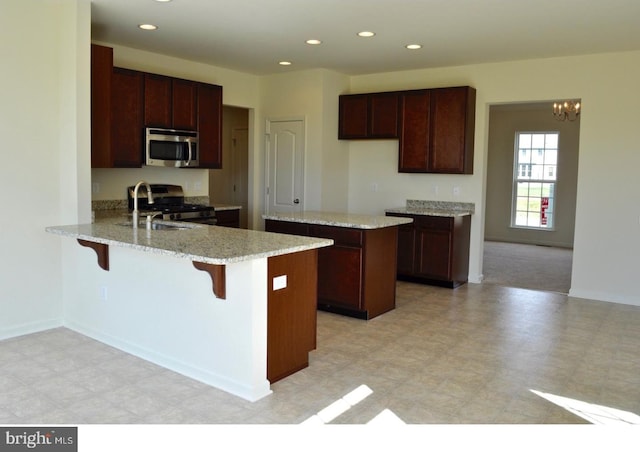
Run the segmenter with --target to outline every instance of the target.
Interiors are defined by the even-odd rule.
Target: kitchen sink
[[[199,226],[196,224],[180,224],[174,223],[156,222],[152,222],[150,230],[184,230],[193,229]],[[132,228],[133,226],[132,222],[127,222],[125,223],[119,223],[116,225],[120,226]],[[139,223],[138,228],[142,230],[148,229],[145,221]]]

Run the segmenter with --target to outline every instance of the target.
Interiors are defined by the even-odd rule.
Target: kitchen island
[[[368,320],[378,316],[395,308],[398,226],[413,222],[410,218],[307,211],[299,213],[280,213],[264,215],[266,231],[312,237],[327,238],[334,241],[334,245],[318,250],[318,309],[326,311]]]
[[[63,272],[74,272],[78,264],[96,270],[84,271],[84,278],[66,277],[63,324],[71,329],[142,358],[249,400],[257,400],[271,393],[270,384],[308,365],[308,353],[316,347],[317,249],[333,244],[328,239],[297,237],[265,232],[185,223],[157,222],[159,229],[132,228],[126,217],[110,217],[88,224],[47,227],[47,232],[74,239],[60,241],[63,252]]]

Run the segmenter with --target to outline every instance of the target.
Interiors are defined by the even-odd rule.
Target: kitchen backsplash
[[[104,200],[92,201],[92,211],[107,210],[124,209],[128,209],[128,202],[126,199],[122,200],[119,199],[115,200]],[[194,204],[200,204],[209,205],[209,196],[185,196],[185,203]]]

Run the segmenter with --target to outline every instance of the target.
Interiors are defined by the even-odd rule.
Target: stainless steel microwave
[[[145,165],[150,166],[177,167],[199,167],[198,140],[198,133],[193,131],[153,128],[145,128],[146,143],[145,150]]]

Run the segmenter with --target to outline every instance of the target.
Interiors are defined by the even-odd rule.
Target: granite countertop
[[[296,213],[284,213],[266,214],[261,217],[266,220],[271,220],[293,222],[333,226],[361,229],[378,229],[388,227],[397,226],[401,224],[411,223],[414,220],[407,218],[353,214],[311,211]]]
[[[407,200],[406,205],[402,207],[387,209],[384,211],[387,213],[393,213],[413,215],[438,216],[450,217],[459,216],[473,215],[475,211],[475,203],[453,202],[417,200]]]
[[[241,210],[243,206],[237,205],[231,205],[216,203],[215,202],[210,204],[212,205],[216,211],[229,210]]]
[[[147,230],[143,224],[137,229],[122,225],[131,219],[121,215],[97,219],[95,223],[74,225],[52,226],[46,228],[47,232],[59,235],[110,245],[135,249],[146,252],[171,256],[212,264],[220,265],[286,254],[329,246],[333,244],[333,240],[309,237],[305,237],[250,230],[201,225],[194,223],[159,221],[154,222],[184,227],[188,229],[154,230]]]

